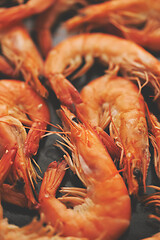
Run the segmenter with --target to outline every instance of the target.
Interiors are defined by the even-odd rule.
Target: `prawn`
[[[160,5],[159,0],[155,0],[154,2],[150,0],[139,0],[141,1],[133,0],[124,0],[116,1],[112,0],[107,2],[97,4],[89,6],[80,10],[78,15],[68,20],[65,25],[68,30],[73,30],[86,29],[90,30],[94,28],[95,29],[101,27],[108,31],[110,31],[107,25],[111,24],[115,26],[120,32],[122,36],[135,42],[151,50],[158,51],[160,50],[159,42],[160,40],[160,21],[159,17]]]
[[[29,240],[72,240],[88,240],[84,238],[66,237],[62,237],[57,235],[55,229],[55,228],[48,224],[46,226],[44,216],[41,216],[40,220],[37,220],[35,217],[32,221],[32,222],[25,226],[21,227],[21,228],[15,225],[11,224],[8,223],[8,219],[6,218],[3,219],[1,216],[0,223],[0,239],[3,240],[9,240],[13,239],[22,240],[22,239]],[[2,215],[3,213],[2,206],[0,206],[0,214]]]
[[[74,74],[74,78],[80,77],[92,66],[94,62],[94,58],[98,59],[106,66],[108,66],[108,72],[111,72],[116,69],[119,70],[120,74],[131,79],[139,79],[136,81],[141,82],[141,88],[145,85],[150,84],[154,91],[155,98],[159,103],[158,99],[160,86],[159,82],[160,70],[160,62],[153,56],[145,50],[133,42],[110,35],[99,33],[92,33],[90,34],[81,34],[73,36],[61,42],[50,51],[46,59],[45,64],[45,75],[48,80],[49,84],[62,104],[72,108],[74,104],[78,104],[82,102],[78,92],[73,86],[66,78],[68,76],[72,74],[80,67],[80,70]],[[85,62],[84,66],[82,66],[83,58]]]
[[[148,130],[147,122],[145,116],[145,105],[144,100],[141,94],[139,94],[139,89],[135,84],[127,79],[121,77],[105,75],[92,81],[84,87],[80,93],[83,103],[78,105],[77,108],[87,121],[94,127],[100,127],[104,129],[109,126],[111,137],[115,140],[116,144],[122,148],[124,153],[122,157],[119,161],[119,167],[123,170],[122,174],[128,186],[129,194],[137,195],[145,190],[145,184],[148,166],[150,161]]]
[[[62,13],[72,9],[72,10],[76,10],[78,5],[84,6],[87,4],[86,0],[67,0],[69,1],[61,0],[57,0],[52,6],[45,11],[38,15],[37,20],[36,18],[35,28],[34,28],[36,33],[37,39],[38,44],[42,53],[42,55],[46,57],[49,51],[51,50],[52,46],[52,38],[50,30],[52,26],[54,26],[57,20]]]
[[[29,86],[24,82],[16,80],[0,80],[0,90],[1,94],[0,99],[0,116],[4,116],[8,115],[13,117],[17,119],[22,123],[29,126],[30,128],[29,132],[28,132],[26,141],[25,146],[25,152],[26,156],[30,157],[36,154],[38,149],[40,139],[44,133],[50,120],[50,115],[48,106],[46,102]]]
[[[39,194],[39,208],[41,213],[45,213],[46,221],[57,227],[62,236],[66,236],[85,237],[89,239],[118,239],[128,227],[130,223],[130,199],[125,184],[106,149],[96,133],[87,122],[85,122],[81,115],[79,117],[81,122],[66,108],[64,107],[58,112],[64,127],[64,139],[72,153],[72,158],[66,153],[64,157],[66,160],[59,163],[55,162],[51,163],[44,175]],[[55,195],[65,173],[66,167],[66,161],[70,167],[77,175],[85,185],[87,189],[75,188],[63,188],[62,192],[66,194],[61,199],[56,199]],[[72,209],[67,209],[64,203],[68,204],[74,208]]]
[[[1,94],[0,99],[0,151],[1,157],[5,152],[5,151],[16,146],[18,148],[15,160],[12,169],[11,173],[9,176],[9,180],[14,186],[17,182],[21,182],[26,196],[29,201],[29,204],[35,204],[36,202],[32,192],[33,185],[32,178],[35,179],[37,175],[31,163],[30,157],[36,154],[39,146],[39,142],[47,126],[47,124],[50,118],[49,115],[49,111],[47,105],[43,99],[29,86],[25,82],[13,80],[0,80],[0,90]],[[28,135],[22,123],[29,126],[30,130],[29,129]]]
[[[7,7],[1,7],[0,10],[0,29],[5,29],[5,28],[14,24],[22,20],[31,16],[39,13],[50,7],[55,1],[56,0],[46,0],[48,1],[40,0],[26,0],[20,2],[22,3],[14,6]],[[8,2],[5,1],[6,6]],[[13,4],[13,1],[12,2]]]
[[[14,67],[14,73],[16,74],[21,73],[28,84],[30,84],[41,96],[46,97],[47,97],[48,93],[44,86],[40,81],[42,79],[43,75],[43,70],[44,64],[42,58],[39,53],[28,32],[26,28],[21,24],[20,24],[18,25],[17,25],[0,32],[0,41],[2,53],[6,60],[6,62],[9,61]],[[2,72],[7,74],[11,72],[12,74],[12,69],[9,71],[7,67],[4,67]]]
[[[88,240],[84,238],[66,237],[61,237],[56,233],[56,229],[50,225],[45,223],[45,219],[43,214],[41,214],[40,218],[38,221],[35,217],[32,221],[32,222],[25,226],[20,228],[18,226],[11,224],[8,223],[8,219],[7,218],[3,219],[3,209],[1,203],[1,196],[3,199],[3,192],[1,188],[0,189],[0,239],[6,240],[15,239],[19,240],[23,239],[30,240],[30,239],[35,240],[64,240]],[[12,148],[12,149],[4,154],[0,162],[0,188],[8,174],[13,163],[17,148]]]
[[[27,135],[25,129],[19,120],[11,116],[3,116],[5,117],[0,117],[0,156],[4,156],[2,155],[11,148],[17,147],[17,151],[14,162],[9,173],[7,177],[7,181],[8,181],[10,185],[16,185],[21,182],[22,190],[26,195],[28,202],[28,207],[31,207],[36,204],[36,201],[33,192],[34,187],[33,183],[33,179],[35,180],[37,176],[37,174],[34,169],[31,162],[31,159],[25,156],[24,149],[25,142]]]

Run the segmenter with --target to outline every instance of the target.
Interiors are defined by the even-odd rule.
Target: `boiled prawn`
[[[151,85],[155,93],[154,96],[157,99],[159,94],[160,84],[159,85],[160,67],[160,62],[156,58],[139,46],[131,41],[119,38],[118,37],[100,33],[93,33],[91,34],[80,34],[69,38],[63,41],[53,48],[49,53],[45,63],[45,75],[48,80],[51,87],[54,91],[58,99],[60,99],[61,103],[66,105],[72,109],[74,103],[78,105],[81,101],[79,94],[73,86],[66,78],[68,76],[72,74],[79,68],[81,69],[73,76],[76,78],[82,75],[92,66],[94,62],[94,58],[98,58],[108,68],[108,72],[111,72],[116,69],[119,70],[120,74],[127,77],[131,79],[136,79],[140,83],[141,81],[141,88],[145,85]],[[84,66],[82,66],[83,58],[85,62]],[[159,103],[158,99],[157,104]]]
[[[28,200],[28,206],[36,203],[32,190],[33,186],[32,178],[36,179],[37,175],[31,163],[30,157],[36,154],[39,146],[39,142],[41,137],[44,133],[48,123],[49,119],[49,111],[47,105],[43,99],[29,86],[25,83],[21,81],[11,80],[0,80],[0,89],[1,93],[0,100],[0,152],[1,156],[7,151],[11,148],[17,147],[17,152],[11,173],[9,175],[9,180],[14,186],[17,182],[21,182],[22,188]],[[29,126],[30,129],[27,135],[25,128],[22,123]]]
[[[110,131],[110,135],[114,138],[117,145],[121,146],[124,156],[119,161],[119,166],[123,171],[123,176],[127,183],[130,194],[138,195],[138,193],[144,192],[148,166],[150,161],[148,129],[145,113],[145,103],[143,98],[139,91],[138,87],[132,82],[121,77],[105,75],[92,81],[81,90],[81,96],[83,103],[78,105],[77,108],[89,123],[94,127],[100,127],[104,129],[109,126]]]
[[[57,19],[61,16],[61,14],[69,10],[76,10],[78,5],[84,6],[88,4],[87,3],[86,0],[67,0],[69,1],[62,0],[58,0],[51,6],[53,7],[49,8],[45,11],[40,14],[39,15],[36,21],[35,26],[35,30],[37,38],[38,43],[40,48],[43,55],[44,56],[46,57],[49,51],[51,50],[52,46],[52,38],[50,29],[55,24]]]
[[[83,29],[89,31],[92,29],[102,29],[102,28],[106,31],[110,32],[109,24],[112,24],[112,28],[113,33],[117,33],[128,39],[132,40],[137,43],[151,50],[158,51],[160,50],[159,42],[160,40],[160,21],[159,17],[160,5],[159,0],[155,0],[154,2],[150,0],[138,0],[140,1],[134,0],[114,0],[102,3],[98,3],[79,10],[79,15],[76,16],[68,20],[65,25],[69,30],[75,30],[77,29],[82,31]],[[113,31],[113,24],[120,32],[120,34],[117,30]]]
[[[48,93],[46,89],[40,80],[43,78],[43,68],[44,64],[42,58],[39,53],[28,32],[26,28],[22,24],[18,24],[18,25],[8,28],[0,32],[0,41],[2,53],[6,60],[6,62],[9,61],[12,65],[12,69],[14,66],[14,74],[18,74],[21,73],[28,84],[29,84],[43,97],[47,97]],[[11,72],[11,74],[13,70],[8,69],[8,64],[7,66],[3,66],[3,73],[7,74]]]
[[[86,187],[86,190],[82,188],[63,188],[62,191],[67,194],[60,199],[56,199],[55,195],[60,183],[65,173],[66,167],[66,162],[63,161],[58,164],[54,162],[50,164],[44,176],[39,195],[39,206],[40,212],[44,213],[46,220],[56,227],[62,236],[66,236],[85,237],[89,239],[118,239],[128,227],[130,223],[130,199],[126,187],[113,162],[95,131],[80,116],[81,122],[75,120],[75,115],[69,112],[68,108],[63,108],[59,111],[59,115],[63,123],[65,131],[66,131],[64,139],[72,153],[72,160],[67,152],[64,157],[72,170],[76,172],[79,177]],[[73,207],[73,209],[66,209],[68,208],[63,204],[66,203]]]
[[[7,3],[5,0],[5,4],[3,8],[2,6],[0,9],[0,29],[3,29],[16,23],[19,21],[31,16],[39,13],[50,7],[55,1],[56,0],[48,0],[46,1],[42,0],[24,0],[26,1],[21,1],[21,4],[15,5],[16,6],[4,7],[8,4],[8,0]],[[9,1],[9,5],[10,4],[14,2]]]

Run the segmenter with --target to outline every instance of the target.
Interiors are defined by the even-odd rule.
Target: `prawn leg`
[[[153,114],[149,112],[148,107],[147,109],[148,121],[149,125],[149,129],[151,133],[151,134],[150,138],[154,149],[154,163],[155,171],[157,175],[157,176],[160,180],[160,124],[157,118]]]
[[[155,214],[149,214],[149,218],[151,219],[151,218],[155,220],[157,220],[158,224],[159,227],[160,219],[160,209],[159,211],[160,203],[160,187],[152,185],[147,186],[156,190],[157,191],[152,194],[146,195],[143,200],[142,198],[142,203],[146,206],[150,206],[152,207],[151,210],[154,206]],[[159,240],[160,236],[160,232],[157,233],[152,236],[148,238],[142,239],[143,240]]]

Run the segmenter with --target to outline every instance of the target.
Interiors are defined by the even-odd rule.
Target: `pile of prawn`
[[[154,173],[158,181],[160,180],[160,124],[159,120],[160,102],[160,61],[144,48],[156,51],[160,51],[159,17],[160,1],[128,0],[104,0],[100,1],[92,0],[14,0],[0,2],[0,71],[1,75],[0,86],[0,239],[9,240],[14,238],[27,240],[32,239],[47,240],[51,239],[82,240],[118,240],[126,234],[131,222],[133,199],[149,210],[149,218],[154,220],[160,225],[160,186],[147,186],[147,178],[149,165],[153,159]],[[19,227],[9,223],[7,218],[3,217],[3,202],[16,205],[20,208],[26,208],[36,211],[39,218],[34,218],[27,226]],[[42,173],[37,159],[42,138],[55,134],[57,139],[54,145],[61,153],[62,157],[55,161],[51,159],[49,164]],[[79,33],[66,38],[54,46],[54,36],[52,41],[52,28],[59,25],[66,30],[79,31]],[[65,181],[65,177],[70,170],[76,175],[83,187],[61,187]],[[56,125],[51,124],[50,112],[56,103],[50,103],[51,99],[58,101],[59,105],[56,114],[61,123]],[[71,81],[76,79],[77,83],[81,85],[81,78],[84,74],[87,79],[80,93]],[[158,240],[160,236],[158,232],[145,240]],[[29,31],[26,21],[31,21],[33,28]],[[92,80],[91,72],[99,76]],[[97,66],[101,66],[98,75],[95,70]],[[148,193],[148,187],[152,188],[153,194]],[[62,16],[68,13],[66,22]],[[54,127],[54,132],[47,127]],[[31,30],[35,36],[33,40]]]

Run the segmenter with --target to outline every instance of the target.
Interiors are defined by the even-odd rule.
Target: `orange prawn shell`
[[[39,78],[43,76],[44,67],[44,63],[42,58],[30,36],[27,30],[23,24],[19,23],[18,25],[14,26],[13,26],[2,31],[1,30],[0,36],[0,40],[2,52],[6,59],[10,61],[14,66],[15,70],[15,73],[22,74],[26,82],[32,86],[42,97],[47,97],[48,93],[44,86],[41,82]]]
[[[126,0],[120,1],[109,1],[101,3],[94,4],[80,10],[78,15],[68,20],[65,24],[68,30],[81,30],[83,29],[89,31],[94,28],[103,27],[105,31],[110,32],[110,30],[107,25],[109,23],[113,24],[119,31],[118,33],[124,37],[152,50],[158,51],[160,49],[159,46],[160,33],[159,24],[159,15],[160,5],[158,0],[153,1],[149,0],[145,1],[146,0],[139,0],[141,1],[133,0],[128,1]],[[114,30],[114,35],[116,32]]]
[[[86,122],[86,127],[82,124],[77,124],[66,116],[61,111],[60,115],[61,119],[65,126],[66,130],[70,131],[70,140],[74,147],[73,157],[78,156],[78,162],[75,161],[76,167],[78,174],[83,180],[87,188],[87,194],[84,203],[75,207],[74,209],[69,209],[54,197],[47,189],[46,193],[42,182],[42,192],[40,189],[40,211],[44,213],[47,219],[53,226],[56,225],[61,233],[65,236],[86,237],[90,239],[95,239],[99,237],[102,239],[117,239],[127,228],[129,226],[131,213],[130,204],[130,199],[126,187],[122,178],[119,174],[113,162],[98,136],[90,126]],[[51,173],[47,172],[43,180],[46,185],[48,181],[46,177],[48,173],[49,180],[60,179],[53,174],[53,178]],[[66,108],[65,110],[66,114],[68,111]],[[53,170],[50,167],[50,172]],[[56,172],[59,173],[59,168]],[[60,163],[61,166],[64,163]]]
[[[114,76],[105,75],[101,77],[92,81],[86,86],[82,90],[80,94],[82,99],[83,103],[77,106],[78,109],[87,121],[94,127],[101,127],[104,129],[109,126],[110,134],[121,147],[124,151],[123,159],[119,160],[119,165],[123,170],[122,174],[127,181],[130,194],[138,194],[138,181],[133,173],[134,169],[138,172],[138,168],[143,175],[143,182],[140,175],[140,180],[139,184],[144,185],[144,191],[145,189],[145,184],[150,157],[149,148],[149,137],[147,123],[145,115],[145,105],[144,100],[138,89],[136,85],[130,81],[125,78]]]
[[[41,97],[27,84],[18,80],[5,79],[0,81],[1,96],[0,97],[0,115],[2,116],[7,114],[8,116],[8,110],[11,106],[12,108],[17,107],[17,111],[22,111],[22,114],[25,113],[29,115],[31,120],[34,121],[40,121],[49,122],[50,118],[50,113],[47,105],[45,100]],[[7,109],[7,111],[5,110],[3,109]]]
[[[16,80],[9,80],[5,79],[0,81],[0,88],[1,92],[0,101],[0,129],[1,127],[0,136],[0,151],[1,157],[5,151],[15,147],[17,148],[17,152],[14,163],[12,167],[12,170],[9,176],[9,181],[14,184],[19,180],[25,185],[23,189],[26,195],[28,206],[29,207],[33,206],[36,202],[35,198],[33,194],[33,182],[32,178],[36,179],[37,176],[33,166],[32,165],[30,157],[36,154],[39,146],[39,142],[46,129],[48,123],[50,118],[50,115],[48,107],[45,101],[29,86],[24,82]],[[25,128],[22,124],[29,126],[30,129],[27,135]]]
[[[144,49],[133,42],[125,39],[119,38],[115,36],[107,34],[99,33],[92,33],[90,34],[81,34],[73,36],[61,42],[50,51],[46,59],[45,64],[45,75],[48,80],[49,84],[62,104],[67,106],[71,108],[74,104],[80,103],[80,96],[76,93],[75,89],[69,82],[66,77],[75,72],[83,63],[83,57],[87,63],[75,74],[79,76],[78,77],[85,73],[93,64],[94,58],[98,58],[98,60],[108,67],[109,65],[109,71],[114,71],[114,67],[118,69],[121,75],[133,79],[140,79],[139,82],[142,86],[146,84],[152,88],[158,103],[158,99],[160,88],[159,78],[160,72],[160,63],[157,59]]]

